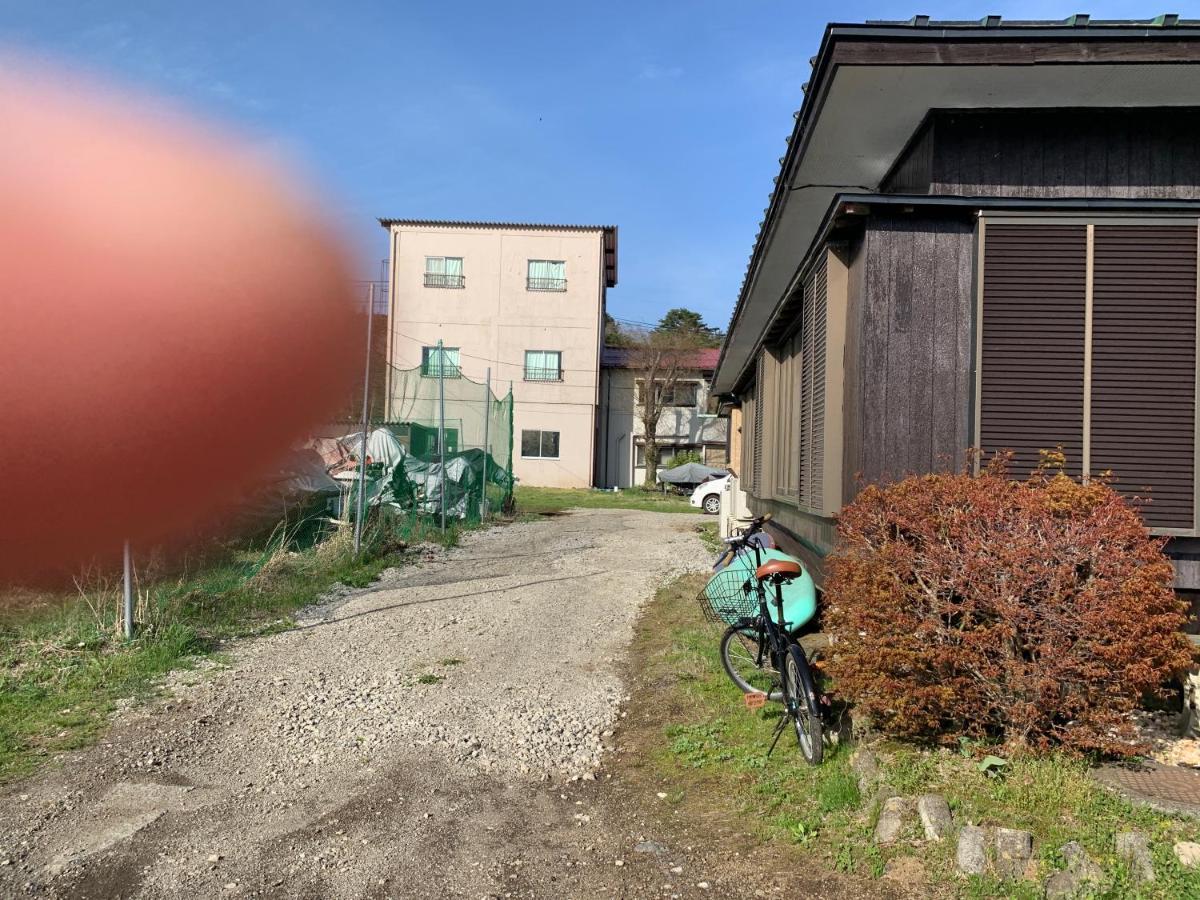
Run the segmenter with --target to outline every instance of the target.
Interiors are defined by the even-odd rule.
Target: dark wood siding
[[[842,483],[841,496],[844,502],[849,502],[857,493],[863,461],[862,448],[862,419],[858,411],[861,407],[863,392],[862,388],[863,374],[860,367],[864,310],[865,260],[865,235],[856,235],[847,241],[842,252],[847,269],[847,303],[843,366],[843,407],[844,413]]]
[[[926,120],[905,149],[900,160],[884,180],[881,189],[884,193],[925,194],[929,192],[931,184],[934,142],[934,119]]]
[[[866,223],[864,236],[850,264],[845,369],[848,374],[844,407],[844,497],[849,501],[865,483],[887,481],[909,474],[957,468],[972,440],[968,427],[971,362],[970,336],[974,222],[965,220],[874,214]]]
[[[1200,198],[1200,109],[1192,108],[1128,110],[1117,109],[948,112],[938,113],[929,127],[932,140],[929,193],[945,195],[1023,197]],[[912,147],[915,154],[929,153],[919,142]],[[907,169],[903,161],[896,170]]]
[[[986,227],[984,252],[980,422],[980,444],[985,454],[1008,449],[1013,452],[1012,473],[1021,478],[1038,464],[1041,450],[1052,450],[1060,444],[1067,456],[1068,470],[1078,476],[1082,466],[1087,232],[1085,225],[996,225]]]
[[[1194,526],[1194,462],[1196,343],[1197,231],[1195,226],[1122,226],[1096,225],[1094,235],[1091,471],[1113,470],[1123,493],[1150,497],[1143,514],[1151,526],[1190,529]]]

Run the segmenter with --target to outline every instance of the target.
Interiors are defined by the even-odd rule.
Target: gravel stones
[[[169,806],[183,813],[145,822],[135,841],[116,831],[111,864],[135,875],[138,893],[147,897],[218,896],[228,883],[245,892],[282,881],[290,894],[348,898],[374,894],[382,876],[429,885],[444,877],[446,894],[481,897],[494,887],[495,846],[520,846],[553,824],[609,840],[602,822],[564,821],[536,805],[543,785],[585,784],[615,740],[626,692],[618,675],[641,607],[666,580],[708,565],[690,516],[617,510],[588,510],[557,518],[468,533],[461,546],[387,573],[366,590],[341,589],[297,617],[300,627],[229,645],[228,665],[207,662],[163,679],[166,700],[128,706],[102,744],[73,756],[70,766],[37,777],[46,799],[10,807],[0,822],[0,848],[29,848],[0,871],[0,897],[21,893],[24,881],[65,850],[66,871],[45,881],[48,896],[59,896],[86,869],[77,861],[78,834],[94,834],[106,793],[114,784],[151,780],[179,793]],[[445,847],[472,839],[472,866],[446,866]],[[213,864],[205,858],[221,851],[232,855]],[[480,798],[494,799],[494,808],[478,809]],[[610,839],[629,850],[624,834]]]

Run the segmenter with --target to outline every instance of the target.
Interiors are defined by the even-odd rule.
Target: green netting
[[[435,357],[412,369],[388,368],[382,417],[372,421],[368,434],[365,498],[367,508],[441,518],[444,506],[447,522],[474,522],[510,509],[513,486],[513,400],[511,390],[499,399],[486,384],[464,377],[456,364]],[[344,439],[350,450],[357,455],[361,440],[361,431]],[[358,508],[357,483],[350,490],[349,508],[352,513]],[[439,439],[444,435],[444,453]]]

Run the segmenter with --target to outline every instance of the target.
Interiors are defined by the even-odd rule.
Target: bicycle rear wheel
[[[769,654],[764,647],[761,668],[757,663],[759,659],[759,634],[752,629],[731,625],[722,636],[720,644],[720,653],[722,665],[727,675],[743,693],[757,692],[767,694],[772,701],[780,699],[777,674],[771,665]]]
[[[819,765],[823,759],[823,738],[821,717],[813,675],[801,648],[795,644],[789,647],[785,663],[784,689],[789,712],[792,716],[799,747],[806,761],[813,765]]]

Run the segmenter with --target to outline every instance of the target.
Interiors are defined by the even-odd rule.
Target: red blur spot
[[[0,76],[0,351],[0,582],[51,572],[67,573],[91,553],[116,554],[125,536],[138,543],[180,536],[277,461],[289,443],[348,399],[361,356],[359,318],[352,309],[347,257],[314,208],[289,187],[275,165],[189,123],[68,84]]]

